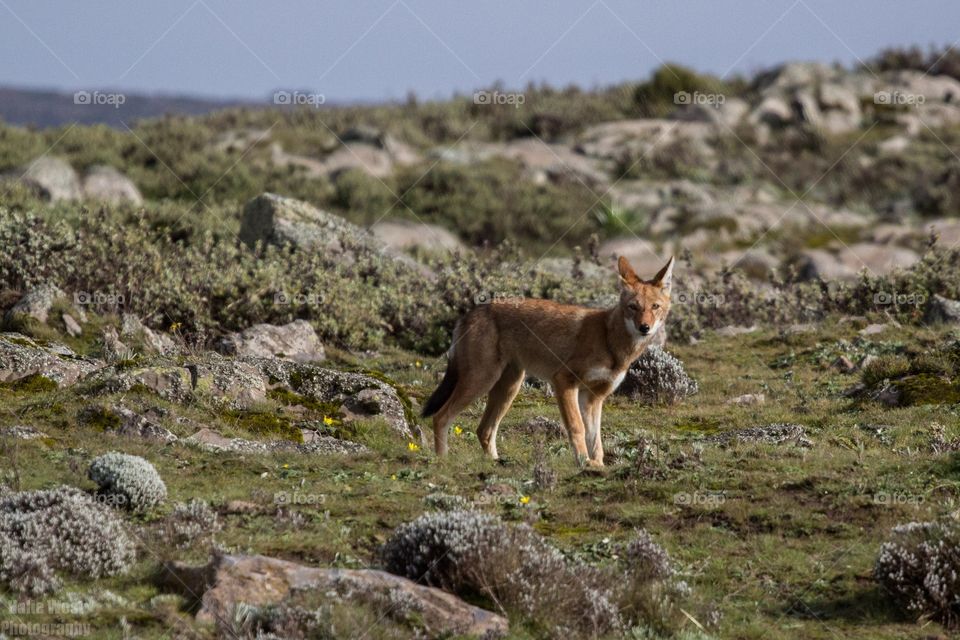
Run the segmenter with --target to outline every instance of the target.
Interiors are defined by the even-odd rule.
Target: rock
[[[412,411],[408,400],[402,399],[397,390],[387,382],[365,374],[327,369],[313,365],[274,359],[249,357],[244,360],[255,366],[265,378],[288,387],[297,393],[319,402],[339,404],[348,421],[361,418],[378,417],[386,421],[394,431],[405,438],[422,438],[418,425],[407,417]]]
[[[729,326],[722,327],[716,330],[717,335],[725,337],[733,337],[754,332],[757,330],[757,326],[743,327],[745,326],[727,325]]]
[[[798,424],[776,423],[768,425],[725,431],[705,438],[705,441],[722,445],[728,445],[736,442],[745,443],[755,443],[778,444],[791,442],[799,446],[809,447],[813,444],[806,436],[805,428]]]
[[[809,249],[802,252],[799,264],[800,277],[807,279],[819,278],[825,280],[847,280],[856,278],[862,269],[873,275],[882,275],[890,273],[895,269],[908,267],[919,259],[919,255],[914,251],[906,248],[866,243],[854,243],[833,252],[823,249]]]
[[[430,253],[456,252],[465,250],[465,246],[456,235],[441,226],[404,220],[385,220],[376,222],[371,228],[373,235],[388,249],[394,251],[401,251],[418,250]]]
[[[847,374],[852,373],[857,370],[856,366],[847,356],[839,356],[831,365],[831,367],[842,373],[846,373]]]
[[[119,425],[115,430],[119,435],[164,443],[171,443],[177,441],[178,437],[167,429],[146,417],[135,412],[121,405],[111,407],[111,412],[118,417],[120,421]]]
[[[839,78],[844,72],[840,69],[820,63],[800,62],[790,62],[778,66],[757,75],[757,84],[762,91],[768,91],[772,89],[791,89],[799,87],[812,86]]]
[[[878,358],[872,354],[868,354],[863,356],[857,364],[857,370],[863,370]]]
[[[651,277],[659,271],[669,258],[669,254],[659,251],[653,243],[635,236],[623,236],[608,240],[602,243],[598,249],[599,257],[603,263],[610,264],[612,268],[619,256],[623,256],[627,258],[634,269],[641,277]]]
[[[82,328],[78,322],[70,315],[66,313],[62,313],[61,318],[68,335],[72,337],[79,337],[82,333]]]
[[[505,636],[508,630],[508,621],[502,617],[464,602],[455,596],[439,589],[419,585],[407,579],[381,571],[369,569],[341,569],[312,567],[264,556],[217,555],[207,566],[195,567],[176,562],[166,562],[161,571],[161,584],[192,599],[200,598],[197,621],[219,624],[221,632],[228,632],[238,606],[242,604],[258,607],[281,604],[293,596],[308,594],[310,601],[326,599],[331,607],[344,602],[372,608],[379,622],[385,624],[401,615],[396,603],[403,602],[408,615],[415,617],[427,637],[464,636],[490,638]],[[355,633],[357,629],[340,629],[345,633]]]
[[[217,342],[217,350],[224,354],[238,356],[276,357],[302,362],[319,362],[325,359],[324,348],[311,324],[305,320],[297,320],[285,325],[279,326],[267,324],[257,324],[241,332],[229,334]]]
[[[726,400],[726,404],[740,406],[751,406],[763,404],[765,401],[765,394],[760,393],[758,394],[746,394]]]
[[[102,362],[80,357],[65,345],[36,341],[17,333],[0,333],[0,382],[11,382],[34,375],[39,375],[51,380],[61,387],[69,386],[104,366]]]
[[[488,155],[503,157],[519,162],[530,176],[542,174],[548,181],[559,182],[565,179],[582,183],[590,187],[609,183],[601,164],[592,158],[576,152],[566,145],[546,143],[536,138],[523,138],[503,144],[493,144],[487,149]]]
[[[874,323],[868,325],[859,331],[859,334],[866,337],[880,334],[892,328],[899,327],[899,324],[895,323]]]
[[[727,96],[724,102],[716,105],[698,104],[687,104],[670,115],[672,119],[703,122],[714,124],[722,132],[729,129],[734,129],[746,116],[750,110],[749,103],[739,98]]]
[[[715,152],[708,142],[715,133],[713,125],[703,122],[657,119],[612,121],[591,126],[582,132],[578,138],[575,151],[591,158],[612,163],[622,162],[626,158],[643,158],[652,159],[662,152],[669,152],[680,144],[688,154],[709,167],[715,159]]]
[[[956,324],[960,323],[960,301],[952,300],[936,294],[934,294],[928,302],[925,310],[924,321],[929,324]]]
[[[88,169],[84,177],[82,188],[84,197],[91,200],[107,202],[112,204],[127,203],[138,205],[143,204],[143,198],[138,188],[129,178],[113,167],[101,165],[97,165]]]
[[[42,323],[46,323],[51,309],[56,300],[66,296],[60,289],[52,285],[42,285],[29,290],[6,314],[5,321],[9,326],[15,326],[21,322],[32,320]]]
[[[0,439],[5,438],[10,438],[22,440],[35,440],[49,437],[46,434],[32,427],[23,425],[15,425],[13,426],[0,428]]]
[[[142,389],[153,393],[164,399],[176,402],[185,402],[193,398],[194,377],[187,368],[170,362],[163,362],[132,367],[122,364],[106,367],[90,376],[85,382],[89,387],[89,393],[121,393],[137,389]]]
[[[103,352],[106,358],[111,361],[128,360],[133,357],[134,351],[121,341],[120,336],[116,329],[112,326],[107,325],[103,328],[101,334],[101,340],[103,347]]]
[[[41,156],[30,163],[26,170],[21,177],[21,181],[38,190],[43,197],[51,201],[77,200],[81,197],[82,191],[79,177],[70,164],[62,158],[51,156]]]
[[[253,441],[240,438],[227,438],[215,430],[204,428],[181,441],[185,444],[191,445],[211,452],[228,452],[244,454],[263,454],[277,452],[292,452],[306,454],[343,454],[355,455],[369,452],[368,448],[360,444],[338,439],[328,436],[314,436],[309,442],[297,443],[287,440]]]
[[[367,232],[335,215],[320,210],[305,202],[269,193],[265,193],[249,201],[244,209],[239,236],[242,241],[251,246],[258,242],[292,246],[305,250],[345,253],[354,243],[365,244],[371,239]]]
[[[750,122],[757,125],[766,125],[775,128],[782,128],[788,124],[793,120],[794,114],[788,102],[780,96],[767,96],[762,100],[758,106],[754,108],[749,117]]]
[[[322,164],[322,171],[333,178],[348,170],[360,170],[376,178],[385,178],[392,174],[394,167],[394,160],[389,152],[376,146],[357,142],[343,144],[323,159]]]
[[[161,355],[175,355],[179,353],[179,348],[171,337],[163,333],[155,332],[144,324],[135,314],[125,313],[122,317],[120,336],[140,343],[146,353]]]
[[[186,369],[190,372],[193,388],[195,393],[204,395],[233,409],[247,409],[266,400],[267,382],[257,365],[241,360],[229,359],[213,354],[207,354],[200,360],[186,364]]]

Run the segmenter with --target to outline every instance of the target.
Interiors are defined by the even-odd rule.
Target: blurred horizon
[[[830,3],[824,0],[722,1],[691,0],[678,12],[676,3],[629,3],[625,1],[486,3],[482,6],[456,6],[431,0],[387,0],[356,5],[291,1],[279,7],[246,1],[212,0],[175,0],[168,3],[130,6],[114,2],[95,10],[84,4],[65,5],[48,1],[0,0],[0,53],[11,63],[0,69],[0,86],[35,91],[113,90],[148,96],[189,97],[218,101],[261,103],[278,90],[314,90],[330,104],[363,104],[405,99],[411,93],[424,100],[446,99],[496,84],[515,90],[532,83],[592,89],[645,78],[665,61],[721,76],[748,74],[789,61],[814,61],[854,66],[889,46],[948,46],[956,42],[955,24],[960,24],[960,4],[937,0],[910,3],[874,2]]]

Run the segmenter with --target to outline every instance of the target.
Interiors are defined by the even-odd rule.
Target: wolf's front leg
[[[603,460],[604,454],[602,442],[601,427],[601,423],[602,405],[604,400],[603,396],[591,395],[588,400],[584,414],[584,419],[586,423],[586,442],[591,463],[595,466],[603,466]]]
[[[585,429],[579,406],[578,389],[577,385],[562,379],[554,379],[554,386],[562,418],[572,446],[577,463],[581,466],[588,463],[589,457],[585,436]]]

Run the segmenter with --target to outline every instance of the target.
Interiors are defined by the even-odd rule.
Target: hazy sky
[[[465,93],[500,80],[508,87],[521,87],[531,80],[561,85],[574,82],[586,87],[644,77],[664,59],[717,73],[754,70],[791,59],[854,62],[892,44],[950,44],[960,39],[960,3],[956,0],[671,0],[653,3],[640,0],[554,1],[358,0],[335,2],[299,0],[165,0],[161,1],[43,0],[0,0],[0,84],[33,87],[111,89],[261,98],[281,88],[313,89],[331,101],[403,98],[411,89],[422,97],[445,97],[457,90]]]

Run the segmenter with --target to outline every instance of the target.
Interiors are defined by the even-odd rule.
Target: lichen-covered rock
[[[368,374],[341,371],[305,364],[276,359],[246,358],[247,362],[254,364],[273,384],[281,384],[306,397],[319,402],[339,405],[347,420],[375,417],[383,418],[398,433],[406,438],[421,437],[420,431],[412,416],[412,410],[407,399],[388,382]]]
[[[674,404],[698,392],[698,384],[688,376],[679,360],[658,346],[650,346],[643,353],[628,369],[624,379],[615,393],[626,395],[637,401],[654,404]]]
[[[126,176],[114,167],[102,165],[95,165],[88,169],[83,179],[82,188],[84,197],[91,200],[106,202],[114,204],[127,203],[138,205],[142,204],[143,200],[141,193],[134,183]]]
[[[191,374],[195,392],[236,409],[246,409],[266,400],[267,381],[257,366],[242,360],[227,358],[214,354],[209,354],[201,359],[186,365]]]
[[[167,491],[164,482],[151,463],[142,457],[115,452],[111,452],[94,459],[88,470],[88,477],[97,484],[99,494],[111,498],[116,505],[136,512],[146,512],[162,503],[166,498]]]
[[[136,366],[120,363],[99,370],[84,381],[84,386],[92,393],[118,393],[139,390],[149,391],[165,399],[177,402],[185,402],[193,398],[194,376],[188,368],[166,361],[161,361],[156,364]]]
[[[244,209],[239,236],[242,241],[251,246],[258,242],[291,246],[301,249],[337,253],[347,253],[352,246],[369,244],[372,240],[371,233],[337,216],[320,210],[306,202],[269,193],[265,193],[248,202]]]
[[[30,163],[21,177],[21,182],[37,189],[42,196],[50,201],[75,200],[80,199],[82,191],[80,181],[76,172],[66,160],[53,156],[41,156]]]
[[[927,303],[924,319],[927,324],[960,324],[960,301],[952,300],[936,294],[934,294]]]
[[[64,345],[56,343],[48,343],[32,339],[17,333],[0,333],[0,382],[12,382],[32,376],[41,376],[50,380],[62,387],[71,385],[104,366],[103,362],[81,357]]]
[[[7,312],[5,320],[8,325],[15,326],[23,321],[34,320],[41,323],[46,323],[51,309],[55,301],[65,295],[58,287],[51,285],[42,285],[28,290],[12,308]]]
[[[120,435],[163,443],[171,443],[177,441],[178,437],[167,429],[149,418],[121,405],[117,405],[111,408],[112,413],[116,415],[119,421],[115,431]]]
[[[60,487],[55,489],[17,493],[0,498],[0,583],[15,590],[37,595],[55,590],[60,583],[54,572],[62,571],[81,577],[98,578],[124,572],[134,559],[135,546],[122,521],[109,509],[76,488]]]
[[[46,434],[32,427],[24,425],[15,425],[13,426],[0,428],[0,438],[11,438],[23,440],[34,440],[48,437]]]
[[[222,354],[238,356],[277,357],[302,362],[318,362],[325,359],[324,348],[311,324],[305,320],[297,320],[284,325],[257,324],[241,332],[233,333],[222,338],[216,346]]]
[[[774,444],[779,444],[792,442],[798,446],[809,447],[812,443],[806,436],[805,428],[798,424],[776,423],[768,425],[725,431],[705,438],[706,441],[722,445],[726,445],[738,442]]]
[[[229,452],[245,454],[261,454],[279,452],[291,452],[322,455],[333,454],[344,454],[355,455],[369,452],[368,448],[362,445],[328,436],[315,436],[302,443],[298,443],[287,440],[253,441],[240,438],[229,438],[211,429],[203,428],[180,442],[212,452]]]
[[[122,318],[120,337],[134,343],[138,343],[143,346],[143,350],[147,353],[162,355],[176,355],[180,349],[169,335],[151,330],[135,314],[125,313]]]

